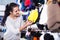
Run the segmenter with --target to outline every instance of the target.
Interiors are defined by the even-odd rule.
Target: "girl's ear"
[[[56,0],[59,2],[60,2],[60,0]]]
[[[10,15],[12,13],[10,10]]]

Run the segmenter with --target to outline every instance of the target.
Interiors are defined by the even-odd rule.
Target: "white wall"
[[[0,16],[3,16],[4,15],[5,5],[0,5]]]

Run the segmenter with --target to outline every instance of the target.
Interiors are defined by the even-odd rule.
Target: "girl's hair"
[[[7,18],[10,14],[10,12],[12,12],[14,7],[18,6],[18,4],[14,3],[9,3],[11,4],[7,4],[6,7],[5,11],[4,14],[5,12],[3,19],[1,23],[2,26],[4,26]]]

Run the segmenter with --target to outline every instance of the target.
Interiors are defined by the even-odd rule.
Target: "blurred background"
[[[39,13],[39,15],[37,21],[32,25],[27,27],[26,29],[23,30],[23,31],[21,32],[21,37],[20,37],[21,39],[20,40],[47,40],[47,38],[45,39],[44,37],[47,37],[48,36],[48,38],[50,38],[50,40],[60,40],[60,0],[0,0],[0,24],[1,24],[1,21],[2,21],[4,15],[5,7],[8,4],[12,2],[17,3],[19,5],[19,8],[21,12],[23,17],[24,23],[27,20],[28,17],[30,12],[35,7],[33,3],[33,1],[34,1],[34,3],[36,3],[36,5],[38,5],[38,8],[39,8],[38,14]],[[6,31],[6,28],[0,25],[0,40],[3,40],[3,36]],[[50,38],[51,37],[51,35],[54,37]],[[31,33],[30,35],[29,33]],[[46,35],[47,35],[47,36]],[[49,35],[49,36],[48,35]]]

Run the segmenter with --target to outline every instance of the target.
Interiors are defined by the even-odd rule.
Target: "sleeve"
[[[24,23],[24,21],[22,15],[20,21],[21,19],[21,27]]]
[[[20,33],[19,29],[14,28],[14,27],[11,23],[11,22],[7,20],[6,22],[6,26],[8,30],[9,30],[13,33],[16,34]]]

